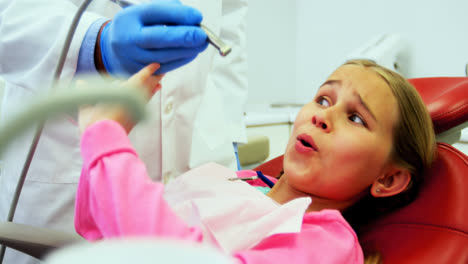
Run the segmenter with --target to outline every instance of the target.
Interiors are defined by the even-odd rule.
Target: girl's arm
[[[123,127],[114,121],[104,120],[89,126],[82,137],[81,147],[84,163],[77,193],[75,212],[75,227],[78,233],[90,241],[103,238],[138,236],[153,236],[172,238],[179,238],[198,242],[202,240],[202,234],[200,229],[196,227],[189,227],[175,215],[163,198],[163,185],[152,181],[148,176],[144,165],[138,157],[129,140]]]
[[[133,236],[156,236],[180,238],[197,241],[201,241],[202,237],[200,229],[189,227],[174,214],[162,198],[163,186],[159,183],[152,182],[148,176],[145,167],[130,144],[127,134],[133,127],[133,123],[125,109],[118,105],[99,104],[81,108],[79,114],[79,125],[82,133],[81,152],[83,159],[83,166],[77,194],[75,213],[75,226],[78,233],[90,240],[110,237]],[[154,63],[147,66],[131,77],[124,85],[128,84],[144,93],[148,100],[162,87],[159,83],[163,75],[152,75],[159,68],[159,64]]]

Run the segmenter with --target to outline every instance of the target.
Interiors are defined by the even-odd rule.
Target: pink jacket
[[[204,238],[200,228],[188,226],[175,214],[163,198],[164,184],[153,182],[147,175],[146,168],[132,147],[124,129],[118,124],[112,121],[101,121],[89,127],[82,136],[81,149],[84,163],[77,193],[75,213],[75,227],[78,233],[88,240],[117,237],[133,237],[137,236],[174,238],[202,243]],[[304,215],[301,233],[292,233],[278,234],[264,238],[261,242],[253,247],[236,252],[231,256],[241,263],[292,263],[296,264],[309,263],[363,263],[363,253],[355,233],[337,210],[324,210],[319,212],[311,212]]]

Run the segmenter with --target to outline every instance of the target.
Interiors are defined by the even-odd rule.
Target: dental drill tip
[[[208,42],[214,46],[219,52],[221,56],[225,56],[229,54],[231,50],[231,47],[223,42],[219,37],[214,34],[209,28],[202,24],[200,24],[200,28],[205,31],[206,34],[208,38]]]
[[[220,48],[219,51],[221,56],[226,56],[231,52],[232,48],[229,46],[224,46]]]

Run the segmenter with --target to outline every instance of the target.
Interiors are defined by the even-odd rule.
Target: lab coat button
[[[167,103],[164,110],[165,114],[167,114],[171,113],[171,112],[173,108],[173,104],[174,103],[171,102]]]

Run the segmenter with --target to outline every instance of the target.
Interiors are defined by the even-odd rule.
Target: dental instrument
[[[227,179],[230,181],[234,181],[238,180],[247,181],[259,179],[263,181],[268,187],[273,188],[273,187],[275,183],[269,179],[260,171],[256,171],[257,176],[248,177],[232,178]]]
[[[237,166],[238,171],[242,170],[239,157],[238,152],[238,144],[235,142],[233,142],[233,144],[235,155]]]
[[[219,52],[221,56],[225,56],[229,54],[231,52],[232,48],[228,45],[226,44],[218,37],[207,27],[203,24],[200,24],[200,28],[205,31],[206,35],[207,33],[209,43],[213,45]]]
[[[221,40],[218,36],[206,26],[203,24],[199,24],[200,28],[205,32],[208,38],[208,42],[216,48],[219,52],[222,57],[226,56],[231,52],[232,48]],[[137,4],[137,2],[130,0],[114,0],[112,1],[116,3],[123,8],[127,7],[128,6]]]
[[[274,183],[265,176],[263,174],[261,171],[256,171],[258,178],[260,178],[264,183],[268,185],[268,187],[273,188],[274,184]]]

